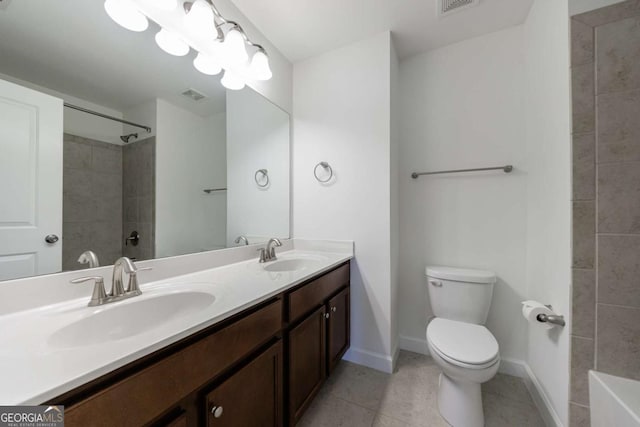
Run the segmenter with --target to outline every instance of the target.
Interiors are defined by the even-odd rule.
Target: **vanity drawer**
[[[332,294],[350,282],[350,267],[348,263],[334,270],[288,294],[288,321],[292,322],[321,304]]]
[[[209,382],[227,368],[260,345],[266,342],[282,329],[282,302],[280,299],[239,320],[203,339],[122,380],[68,408],[65,412],[65,421],[67,426],[87,426],[142,425],[149,422],[160,415],[183,398]]]

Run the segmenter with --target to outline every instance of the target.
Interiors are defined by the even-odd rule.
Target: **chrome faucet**
[[[125,272],[131,275],[135,275],[137,271],[136,267],[131,260],[127,257],[121,257],[115,261],[113,270],[112,281],[112,287],[109,296],[115,297],[119,297],[125,295],[125,291],[123,283],[123,273]]]
[[[238,244],[242,241],[244,241],[244,245],[249,245],[248,239],[243,235],[239,235],[235,240],[235,243]]]
[[[268,242],[266,247],[258,249],[260,252],[260,256],[259,263],[265,263],[265,262],[277,260],[276,252],[275,251],[275,247],[283,246],[280,240],[276,238],[271,238]]]
[[[114,264],[112,279],[112,286],[110,292],[106,293],[103,277],[95,276],[83,277],[71,280],[70,283],[76,284],[91,281],[95,282],[92,296],[88,305],[91,307],[102,305],[113,302],[136,296],[141,295],[141,292],[137,278],[137,273],[140,271],[151,270],[151,268],[136,268],[135,264],[127,257],[120,257]],[[123,273],[130,275],[126,289],[123,284]]]
[[[94,268],[99,267],[99,261],[97,256],[95,252],[94,252],[90,250],[83,252],[78,259],[77,262],[81,264],[89,264],[89,268]]]

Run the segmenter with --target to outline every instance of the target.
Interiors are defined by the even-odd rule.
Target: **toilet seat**
[[[499,347],[495,338],[488,329],[481,325],[438,318],[434,318],[429,324],[426,333],[426,338],[440,357],[457,366],[470,369],[484,369],[493,365],[499,361]]]

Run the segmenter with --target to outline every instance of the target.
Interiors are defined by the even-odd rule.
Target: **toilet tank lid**
[[[485,284],[492,284],[496,282],[496,276],[494,272],[481,270],[458,268],[442,266],[427,266],[425,272],[428,277],[435,278],[443,280],[447,280],[463,282]]]

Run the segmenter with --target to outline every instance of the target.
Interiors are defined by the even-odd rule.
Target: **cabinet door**
[[[326,356],[325,335],[326,311],[324,306],[310,315],[297,326],[289,332],[289,421],[292,426],[298,421],[324,381],[326,374],[325,364]]]
[[[283,359],[282,342],[279,341],[217,387],[206,396],[207,426],[230,426],[259,427],[278,426],[282,425],[283,401],[282,397]]]
[[[181,414],[166,424],[167,427],[187,427],[188,425],[188,420],[186,412]]]
[[[328,331],[328,373],[331,373],[350,345],[350,295],[349,288],[347,288],[329,300],[327,309],[329,314]]]

